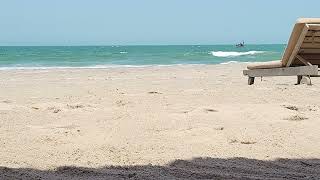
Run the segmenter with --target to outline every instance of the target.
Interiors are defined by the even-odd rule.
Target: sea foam
[[[214,56],[219,57],[234,57],[248,55],[260,54],[266,52],[264,51],[253,51],[241,52],[225,51],[213,51],[210,53]]]

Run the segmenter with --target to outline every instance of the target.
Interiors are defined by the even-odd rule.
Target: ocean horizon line
[[[103,46],[107,47],[120,46],[128,46],[126,47],[135,46],[229,46],[236,45],[236,43],[232,44],[225,44],[221,43],[223,44],[135,44],[122,44],[104,45],[93,45],[95,44],[89,45],[0,45],[0,47],[96,47]],[[261,43],[263,44],[255,43],[247,43],[244,45],[250,45],[248,46],[257,45],[285,45],[288,43]]]

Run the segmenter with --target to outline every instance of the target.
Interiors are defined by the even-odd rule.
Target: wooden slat
[[[251,77],[258,77],[277,76],[296,76],[300,75],[303,76],[314,75],[318,75],[318,66],[316,65],[312,65],[314,66],[308,66],[290,67],[280,68],[264,69],[246,70],[243,71],[243,74],[248,76]]]
[[[320,58],[320,54],[297,54],[299,55],[303,58],[307,60],[319,60]]]
[[[313,65],[317,65],[320,66],[320,59],[308,59],[304,58]],[[295,59],[293,63],[294,66],[304,66],[304,64],[297,59]]]
[[[309,37],[316,36],[320,36],[320,31],[308,31],[307,35],[305,36]]]
[[[308,24],[309,28],[309,30],[315,31],[319,31],[320,29],[320,24]]]
[[[308,25],[305,25],[303,29],[295,46],[292,52],[286,65],[288,67],[289,67],[295,58],[299,51],[301,47],[301,45],[303,42],[308,31],[309,27]]]
[[[320,43],[304,43],[301,45],[301,49],[316,49],[320,48]]]
[[[315,37],[317,36],[313,37],[306,37],[303,42],[306,43],[312,43],[312,42],[316,43],[320,43],[320,37]]]
[[[305,65],[308,66],[312,66],[312,64],[305,59],[299,55],[295,56],[297,57],[297,59]]]
[[[320,53],[320,49],[300,49],[299,52],[299,54],[319,54]]]

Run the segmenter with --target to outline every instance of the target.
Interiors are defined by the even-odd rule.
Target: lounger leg
[[[307,76],[308,80],[307,84],[310,85],[312,85],[311,77],[309,76]]]
[[[297,84],[295,85],[297,85],[301,84],[302,76],[298,75],[297,78]]]
[[[254,84],[254,81],[255,77],[248,77],[248,85],[250,85]]]

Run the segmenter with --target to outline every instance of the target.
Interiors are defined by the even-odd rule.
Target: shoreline
[[[108,69],[127,68],[146,68],[151,67],[149,68],[162,67],[181,67],[186,66],[184,67],[195,66],[211,66],[220,65],[239,64],[244,64],[253,63],[251,62],[247,62],[231,61],[227,61],[229,62],[225,62],[217,64],[175,64],[161,65],[163,64],[155,65],[106,65],[88,66],[76,67],[68,66],[64,66],[58,67],[60,66],[44,67],[0,67],[0,71],[5,71],[24,70],[61,70],[76,69],[74,70],[81,69]]]

